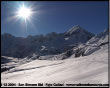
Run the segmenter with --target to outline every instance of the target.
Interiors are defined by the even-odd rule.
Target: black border
[[[110,0],[53,0],[54,1],[108,1],[108,42],[110,42],[110,39],[109,40],[110,36],[110,30],[109,26],[110,22],[109,24],[110,18],[109,19],[110,14],[109,9],[110,9],[109,4]],[[110,74],[109,70],[110,66],[110,57],[109,59],[110,53],[110,43],[108,45],[108,84],[109,86],[101,86],[104,87],[110,87],[110,80],[109,74]],[[46,1],[46,0],[9,0],[10,1]],[[87,86],[87,88],[92,87],[96,88],[93,86]],[[2,1],[9,1],[7,0],[1,0],[0,4]],[[77,86],[76,88],[80,87],[84,87],[82,86]],[[1,18],[1,13],[0,15],[0,20]],[[95,86],[98,87],[102,87],[100,86]],[[52,1],[51,0],[47,0],[48,1]],[[1,7],[1,3],[0,5]],[[1,27],[1,23],[0,25]],[[1,33],[1,29],[0,31]],[[0,39],[1,41],[1,37]],[[1,10],[1,9],[0,8],[0,10]],[[0,42],[0,44],[1,44],[1,43]],[[0,54],[1,54],[1,53],[0,52]],[[1,61],[1,60],[0,59],[0,61]],[[73,85],[73,87],[74,87],[74,86]]]

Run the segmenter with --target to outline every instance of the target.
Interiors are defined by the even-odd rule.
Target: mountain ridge
[[[46,35],[41,35],[29,36],[25,38],[20,37],[16,37],[8,33],[5,34],[1,36],[2,38],[2,47],[1,52],[2,50],[2,55],[5,56],[19,57],[22,58],[20,57],[25,57],[35,52],[36,52],[41,55],[51,55],[58,54],[64,52],[65,48],[68,47],[68,46],[74,44],[72,45],[77,45],[81,43],[85,43],[95,35],[91,33],[84,30],[78,25],[75,26],[71,28],[73,29],[70,31],[68,32],[68,31],[63,33],[57,33],[53,32]],[[46,49],[42,49],[42,47],[40,46],[44,46],[45,48]],[[76,34],[77,30],[79,30],[78,33],[77,32]],[[68,33],[71,34],[69,35],[67,36]],[[71,33],[72,30],[72,33],[72,34],[69,33]],[[81,29],[81,33],[80,31]],[[83,41],[82,39],[83,37]]]

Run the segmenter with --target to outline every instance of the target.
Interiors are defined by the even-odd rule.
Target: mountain
[[[44,36],[44,35],[28,36],[27,38],[17,37],[10,35],[12,34],[7,34],[7,33],[2,35],[1,38],[2,38],[1,41],[1,49],[2,47],[1,52],[2,56],[9,56],[14,57],[23,58],[30,55],[34,53],[36,53],[41,56],[48,55],[52,55],[59,54],[67,50],[70,45],[74,46],[73,47],[83,43],[85,43],[91,38],[95,35],[93,34],[89,32],[88,32],[82,28],[80,26],[76,25],[66,32],[57,34],[58,33],[53,32],[48,34]]]
[[[75,26],[74,26],[66,32],[64,34],[64,38],[68,44],[69,45],[71,44],[74,45],[72,44],[76,45],[83,44],[87,42],[89,40],[95,35],[87,31],[83,28],[78,25],[77,25]]]
[[[48,46],[44,45],[44,41],[46,44],[47,40],[50,47],[51,46],[51,42],[54,41],[58,41],[54,39],[64,39],[67,43],[67,41],[70,41],[67,38],[73,37],[74,33],[75,32],[73,32],[74,28],[71,30],[73,33],[67,32],[64,33],[59,35],[60,34],[53,33],[45,36],[40,35],[34,36],[30,36],[27,38],[18,38],[8,34],[5,35],[6,42],[5,40],[4,44],[8,42],[13,41],[15,44],[17,41],[18,45],[20,42],[24,40],[25,41],[24,44],[24,46],[27,41],[27,45],[29,48],[29,45],[39,44],[40,49],[38,51],[40,52],[35,52],[22,59],[20,58],[16,58],[12,57],[2,56],[1,61],[2,61],[1,66],[1,83],[9,83],[9,82],[18,84],[19,83],[26,84],[24,83],[34,84],[39,83],[43,83],[43,86],[50,86],[45,84],[49,83],[54,85],[51,86],[55,87],[55,85],[58,87],[57,83],[64,84],[64,87],[73,87],[72,85],[73,83],[77,84],[81,83],[82,84],[101,84],[108,85],[108,43],[109,45],[108,37],[109,35],[108,30],[105,30],[99,34],[94,36],[86,42],[84,43],[74,44],[74,41],[72,44],[69,42],[68,47],[67,45],[64,52],[57,54],[54,55],[47,51],[51,50]],[[51,49],[55,51],[57,47],[55,47]],[[61,45],[65,44],[65,42],[60,42]],[[12,43],[9,43],[9,45],[12,45]],[[38,43],[42,41],[42,43]],[[54,45],[53,43],[52,47]],[[9,39],[6,38],[8,37]],[[65,38],[67,39],[66,41]],[[31,49],[32,51],[32,46]],[[31,85],[26,85],[29,86]],[[18,41],[19,39],[19,43]]]
[[[30,44],[29,43],[26,38],[16,37],[11,35],[11,34],[6,33],[2,35],[1,38],[1,52],[2,56],[8,56],[17,57],[21,57],[29,54],[29,52],[31,52]]]
[[[84,44],[82,43],[76,46],[74,44],[72,45],[68,45],[70,46],[66,47],[66,49],[63,53],[56,55],[45,56],[45,59],[44,57],[40,57],[39,59],[48,60],[46,59],[51,60],[63,60],[68,58],[72,56],[72,57],[76,58],[77,57],[83,56],[87,56],[97,52],[98,51],[102,52],[104,50],[108,50],[108,43],[109,45],[108,38],[108,30],[104,30],[104,32],[102,32],[99,34],[95,36],[94,36],[89,40],[85,43]]]
[[[60,54],[54,55],[52,55],[40,56],[38,60],[38,53],[35,53],[27,59],[27,57],[23,59],[17,59],[10,57],[5,57],[1,59],[7,58],[7,60],[12,60],[7,64],[1,66],[3,67],[2,70],[3,71],[1,74],[1,83],[10,83],[8,82],[17,83],[15,84],[21,83],[25,84],[26,83],[33,84],[37,82],[39,83],[43,83],[44,85],[42,86],[49,86],[45,84],[48,83],[50,83],[54,85],[53,87],[55,87],[55,85],[53,84],[57,83],[64,84],[64,86],[68,86],[65,84],[73,84],[73,83],[77,84],[81,83],[82,84],[102,84],[107,85],[108,83],[108,41],[108,30],[105,30],[105,31],[93,37],[85,43],[79,44],[78,46],[70,45],[67,51],[64,52]],[[47,47],[43,46],[42,45],[41,50],[47,51]],[[70,85],[68,85],[72,87],[74,86]]]
[[[68,30],[65,34],[66,36],[70,36],[76,34],[83,34],[81,35],[85,34],[84,35],[86,34],[91,37],[92,34],[93,36],[93,34],[87,31],[83,28],[78,25],[77,25],[75,26],[74,26]]]
[[[102,47],[108,49],[108,45],[109,43],[108,38],[109,34],[108,36],[109,32],[108,30],[104,30],[104,32],[102,32],[99,34],[93,37],[85,44],[85,49],[86,47],[85,51],[85,55],[89,55],[96,51],[101,49]]]
[[[108,42],[108,34],[109,32],[106,28],[103,33],[102,31],[100,34],[99,34],[91,38],[87,43],[88,44],[94,44],[92,43],[100,45],[101,43]]]

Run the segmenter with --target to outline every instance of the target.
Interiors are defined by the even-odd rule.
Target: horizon
[[[46,36],[47,34],[53,33],[53,32],[50,32],[50,33],[46,33],[46,34],[36,34],[36,35],[31,35],[31,34],[27,36],[16,36],[10,33],[6,33],[6,32],[2,34],[3,36],[4,34],[9,34],[15,37],[21,37],[21,38],[26,38],[30,36],[44,35],[43,36]],[[108,30],[108,29],[104,29],[103,31],[101,31],[100,33],[97,33],[100,34],[101,32],[104,32],[105,30]],[[66,31],[61,33],[64,33],[70,30],[72,27]],[[58,34],[60,34],[60,33],[54,32]],[[93,33],[91,34],[98,35]],[[74,27],[77,26],[77,25],[73,26]],[[83,30],[87,31],[86,29]],[[91,32],[88,31],[90,34]],[[79,26],[79,25],[78,25]],[[82,28],[82,27],[81,27]]]
[[[81,26],[83,28],[89,32],[93,33],[94,34],[98,34],[106,29],[108,29],[108,1],[69,1],[63,1],[65,2],[59,1],[52,2],[50,1],[23,1],[2,1],[1,6],[1,34],[8,33],[14,36],[19,37],[23,37],[25,38],[31,35],[31,36],[40,35],[45,35],[52,32],[60,33],[64,33],[65,32],[74,26],[77,25]],[[30,23],[28,20],[26,25],[25,27],[25,23],[22,18],[16,19],[11,17],[15,16],[14,15],[14,12],[16,12],[22,4],[23,2],[24,4],[24,5],[28,7],[28,6],[32,8],[34,12],[32,16],[32,19],[30,19]],[[8,13],[10,14],[7,14]]]

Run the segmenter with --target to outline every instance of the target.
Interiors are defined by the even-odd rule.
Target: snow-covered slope
[[[8,67],[13,66],[13,68],[9,69],[8,70],[1,73],[1,83],[28,83],[30,84],[43,83],[45,87],[46,86],[45,83],[52,83],[50,84],[57,83],[63,83],[65,87],[67,83],[75,84],[76,83],[80,83],[89,84],[87,83],[94,84],[108,84],[108,30],[107,30],[102,33],[90,39],[87,43],[78,45],[79,46],[74,45],[74,44],[67,47],[66,46],[66,51],[60,54],[54,55],[39,56],[39,54],[38,53],[34,53],[30,56],[27,57],[23,59],[19,59],[10,57],[5,57],[1,59],[8,60],[10,61],[8,63],[3,61],[2,67]],[[43,52],[48,50],[47,47],[43,46],[41,46],[41,53],[43,50]],[[76,59],[76,55],[78,55],[77,57]],[[75,52],[78,51],[77,53]],[[83,51],[83,55],[82,53]]]
[[[1,72],[7,71],[20,65],[24,64],[33,60],[34,59],[29,59],[25,58],[23,59],[10,57],[5,56],[1,56]]]
[[[91,38],[87,43],[88,44],[93,44],[97,45],[97,46],[101,44],[101,43],[108,42],[108,32],[109,34],[108,30],[105,29],[104,32],[102,32],[99,34]]]
[[[63,60],[53,60],[55,61],[47,60],[35,60],[28,63],[26,63],[22,65],[20,65],[10,70],[11,71],[3,72],[1,75],[1,82],[4,83],[10,83],[8,82],[17,83],[28,83],[32,84],[37,82],[38,83],[72,83],[93,83],[95,84],[106,83],[104,84],[108,83],[108,47],[106,44],[103,48],[102,46],[101,49],[94,53],[88,56],[81,57],[75,58],[72,56],[67,59]]]
[[[74,84],[76,83],[80,83],[89,84],[87,83],[94,84],[108,84],[108,43],[109,45],[108,38],[108,30],[106,30],[103,32],[93,37],[88,41],[85,43],[80,43],[78,42],[77,44],[73,43],[71,44],[70,42],[72,37],[73,40],[75,38],[73,36],[81,31],[85,31],[80,33],[79,37],[84,34],[86,37],[90,35],[88,33],[86,34],[85,30],[84,30],[78,26],[74,27],[63,35],[63,38],[62,36],[58,37],[59,36],[55,37],[52,41],[51,38],[48,42],[46,39],[45,43],[38,43],[38,39],[36,42],[32,37],[31,42],[34,40],[34,44],[38,44],[39,48],[40,51],[38,52],[34,51],[34,52],[23,59],[19,58],[8,57],[4,56],[2,58],[2,65],[1,65],[4,71],[2,71],[1,76],[1,83],[28,83],[30,84],[43,83],[45,87],[46,86],[45,83],[63,83],[65,87],[66,85],[64,84],[70,83]],[[55,53],[54,50],[58,52],[61,47],[60,48],[56,47],[59,42],[64,44],[59,45],[63,47],[65,49],[63,53],[51,55],[50,52]],[[70,41],[65,44],[64,42],[61,42],[60,39],[66,41]],[[33,43],[33,48],[35,48],[35,46]],[[10,69],[5,69],[5,67],[8,68]],[[48,44],[50,45],[47,45],[49,46],[43,44]],[[67,46],[65,47],[64,46],[66,45],[67,43]],[[51,40],[51,44],[49,41]],[[39,52],[41,53],[39,56]],[[56,46],[53,45],[57,44],[56,45]],[[55,44],[53,43],[56,42]]]
[[[108,39],[108,30],[104,30],[104,32],[100,33],[100,34],[93,37],[85,44],[85,55],[89,55],[98,50],[105,45],[108,45],[109,44]]]

